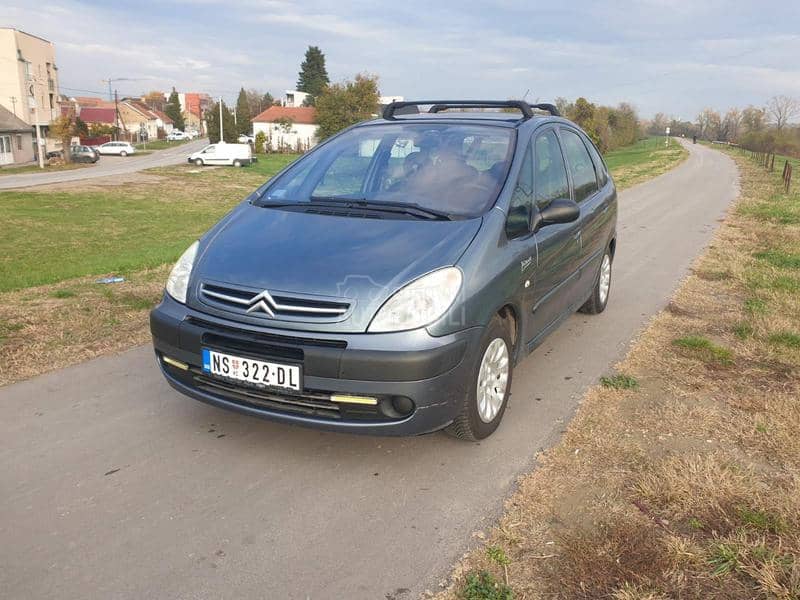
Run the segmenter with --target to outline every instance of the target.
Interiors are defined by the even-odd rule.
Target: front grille
[[[209,378],[193,368],[194,382],[197,388],[220,396],[231,401],[282,412],[290,412],[331,419],[342,419],[340,408],[336,403],[330,401],[327,395],[304,391],[302,395],[285,395],[258,388],[235,384],[223,380]]]
[[[245,340],[253,344],[252,348],[260,348],[264,345],[299,346],[309,346],[342,349],[347,347],[347,342],[343,340],[322,338],[302,337],[290,335],[282,335],[260,332],[252,332],[238,328],[229,327],[191,316],[186,319],[191,324],[207,330],[209,335],[223,336],[229,339]],[[230,346],[229,342],[220,342],[224,346]]]
[[[200,300],[209,306],[237,314],[278,320],[310,322],[329,322],[342,320],[348,316],[353,302],[346,299],[302,295],[270,290],[256,290],[224,284],[205,282],[200,287]]]

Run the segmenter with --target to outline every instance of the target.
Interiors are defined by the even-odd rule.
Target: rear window
[[[260,203],[300,203],[323,199],[334,199],[413,204],[459,217],[478,216],[493,205],[504,183],[513,151],[514,132],[510,129],[483,125],[399,123],[356,128],[320,147],[299,160],[285,173],[264,187]]]

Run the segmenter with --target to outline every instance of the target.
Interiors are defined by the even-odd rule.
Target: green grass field
[[[69,164],[47,165],[42,169],[36,164],[29,164],[21,166],[4,167],[0,169],[0,176],[7,175],[15,175],[42,172],[49,172],[69,170],[91,166],[89,163],[67,163]]]
[[[174,261],[187,246],[251,191],[294,159],[295,155],[269,155],[260,159],[257,165],[240,169],[222,167],[197,169],[188,165],[150,170],[157,181],[126,184],[111,188],[89,188],[85,191],[10,191],[0,193],[0,218],[5,223],[4,235],[0,237],[0,292],[55,282],[82,276],[113,272],[122,274]]]
[[[0,292],[53,283],[82,276],[115,273],[125,274],[174,261],[187,246],[250,192],[295,159],[297,154],[260,155],[257,163],[240,169],[230,167],[202,168],[186,165],[152,169],[144,173],[152,175],[143,182],[129,183],[114,187],[95,187],[88,181],[84,190],[46,191],[10,191],[0,193],[0,218],[6,226],[0,241]],[[656,140],[645,140],[631,147],[610,153],[605,157],[619,187],[625,187],[671,168],[684,157],[685,151],[675,142],[666,149]]]
[[[179,146],[187,143],[192,140],[169,141],[164,139],[145,142],[147,143],[138,143],[134,145],[137,150],[145,150],[149,151],[154,150],[161,150],[178,146]]]
[[[686,158],[689,154],[676,140],[671,138],[669,144],[665,144],[665,139],[661,137],[652,137],[640,141],[632,145],[609,152],[603,156],[619,189],[624,189],[670,170]]]

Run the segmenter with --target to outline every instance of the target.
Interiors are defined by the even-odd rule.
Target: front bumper
[[[482,328],[472,328],[442,337],[433,337],[424,330],[384,334],[326,334],[257,327],[220,318],[196,311],[176,302],[165,294],[163,301],[150,313],[150,325],[159,365],[168,382],[177,390],[197,400],[250,415],[282,422],[338,431],[387,435],[412,435],[438,430],[448,425],[457,414],[473,378]],[[215,379],[202,373],[201,351],[203,347],[221,349],[235,354],[279,362],[303,363],[303,392],[299,394],[254,388]],[[347,394],[379,398],[378,406],[368,407],[331,402],[330,394]],[[166,363],[163,356],[188,364],[188,371]]]

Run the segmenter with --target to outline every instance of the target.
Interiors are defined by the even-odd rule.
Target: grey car
[[[406,435],[441,430],[468,440],[484,439],[498,428],[508,403],[514,368],[573,312],[602,313],[608,301],[616,242],[616,189],[602,158],[587,135],[548,104],[531,105],[516,101],[421,101],[390,104],[379,119],[358,124],[323,142],[248,196],[181,256],[169,277],[163,300],[151,313],[151,328],[158,365],[169,383],[183,394],[216,406],[282,422],[347,432]]]
[[[99,159],[99,153],[94,149],[88,146],[82,145],[74,145],[70,147],[70,156],[72,162],[81,163],[96,163]]]

